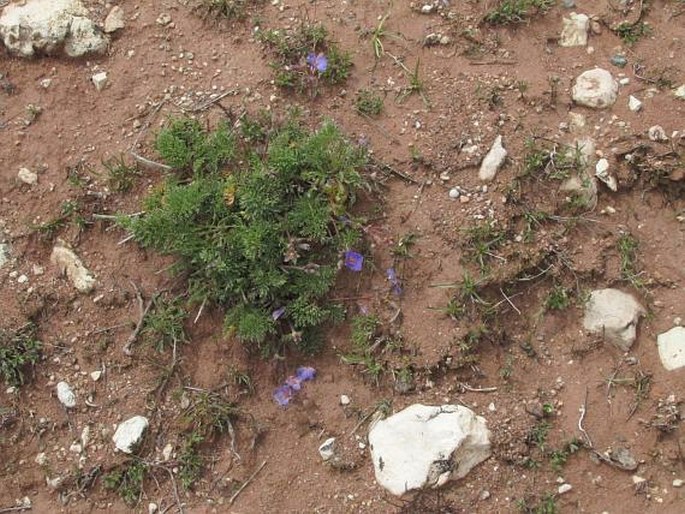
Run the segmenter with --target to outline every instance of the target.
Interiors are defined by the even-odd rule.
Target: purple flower
[[[272,319],[275,321],[282,317],[285,312],[286,308],[284,307],[280,307],[272,312]]]
[[[299,377],[295,376],[290,376],[285,380],[284,385],[285,386],[289,387],[292,391],[296,392],[300,390],[301,388],[301,380]]]
[[[399,280],[396,275],[396,271],[392,268],[388,268],[386,271],[386,275],[387,279],[391,284],[392,290],[396,295],[400,295],[402,291]]]
[[[273,397],[276,403],[281,406],[287,406],[291,400],[293,392],[291,388],[287,385],[283,385],[274,390]]]
[[[345,252],[344,257],[344,265],[349,269],[355,272],[358,272],[362,270],[363,263],[364,259],[362,255],[354,251],[350,250]]]
[[[301,381],[308,381],[314,379],[316,374],[316,370],[312,367],[299,367],[296,371],[296,377]]]
[[[324,73],[327,69],[328,65],[328,61],[326,56],[322,53],[316,54],[314,52],[310,52],[306,57],[306,62],[310,67],[312,71],[317,71],[320,73]]]

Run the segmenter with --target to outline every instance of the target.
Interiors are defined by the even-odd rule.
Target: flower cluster
[[[306,62],[309,66],[311,72],[314,73],[318,72],[319,74],[323,73],[327,70],[328,66],[328,60],[326,56],[322,53],[315,54],[314,52],[309,52],[306,57]]]
[[[304,382],[314,379],[317,371],[311,367],[299,367],[294,375],[287,377],[283,385],[275,389],[273,395],[274,401],[281,406],[286,406],[289,404],[295,393],[301,390],[303,381]]]
[[[344,266],[352,271],[357,272],[361,271],[363,266],[364,259],[363,255],[351,250],[349,250],[344,253]]]

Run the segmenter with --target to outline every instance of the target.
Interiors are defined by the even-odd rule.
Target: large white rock
[[[135,450],[149,424],[148,419],[143,416],[137,415],[119,424],[114,434],[112,439],[117,449],[125,453],[130,454]]]
[[[80,57],[90,53],[102,53],[107,49],[108,39],[88,16],[89,12],[80,0],[27,0],[23,2],[14,2],[5,7],[0,18],[0,35],[6,48],[12,53],[24,57],[32,57],[37,54],[57,54],[62,48],[69,57]]]
[[[563,47],[587,46],[588,33],[590,22],[589,17],[584,14],[571,13],[568,18],[564,17],[562,21],[563,26],[559,41],[559,45]]]
[[[88,269],[86,269],[79,257],[74,253],[64,241],[58,239],[57,243],[53,249],[51,256],[51,262],[57,266],[61,274],[66,274],[69,279],[77,290],[83,293],[91,292],[95,284],[95,280]]]
[[[685,367],[685,327],[677,326],[664,333],[657,335],[657,344],[660,358],[663,365],[668,371]]]
[[[585,313],[583,324],[585,329],[603,335],[605,339],[611,341],[624,351],[628,351],[636,338],[636,328],[640,317],[646,312],[643,306],[637,302],[633,296],[616,289],[593,290],[585,306]]]
[[[483,160],[479,172],[479,178],[484,181],[489,181],[493,180],[506,158],[507,152],[502,143],[502,136],[498,134],[491,148]]]
[[[123,10],[120,6],[114,6],[110,11],[104,21],[104,32],[109,34],[121,29],[125,28],[125,14]]]
[[[69,384],[61,380],[56,386],[57,396],[58,400],[67,408],[74,408],[76,405],[76,398],[75,394]]]
[[[376,480],[391,493],[399,496],[410,490],[441,486],[449,480],[462,478],[475,466],[491,456],[490,435],[485,420],[466,407],[455,405],[429,406],[415,404],[391,416],[372,425],[369,434],[369,440]]]
[[[584,72],[578,76],[572,89],[572,100],[578,104],[597,109],[606,108],[612,106],[616,101],[618,94],[619,87],[618,82],[614,79],[609,71],[599,68],[595,68]]]

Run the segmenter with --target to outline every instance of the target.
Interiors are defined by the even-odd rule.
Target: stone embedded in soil
[[[572,485],[570,484],[564,483],[558,487],[558,494],[561,495],[571,491],[572,489]]]
[[[109,34],[121,29],[125,28],[125,14],[123,9],[119,6],[114,6],[110,11],[104,21],[104,32]]]
[[[654,125],[648,129],[648,136],[650,140],[656,142],[660,142],[667,141],[668,137],[664,129],[659,125]]]
[[[9,261],[10,257],[10,248],[8,244],[6,243],[0,243],[0,268],[4,267],[5,264]]]
[[[616,289],[608,289],[596,290],[592,292],[585,306],[585,313],[583,324],[585,329],[602,335],[607,340],[615,344],[624,351],[628,351],[636,339],[636,328],[640,317],[646,313],[643,306],[637,302],[633,296]]]
[[[677,326],[666,332],[662,333],[657,336],[657,343],[660,359],[665,369],[670,371],[685,367],[685,327]]]
[[[612,451],[609,455],[610,460],[616,464],[620,468],[627,471],[634,471],[638,466],[637,459],[633,455],[628,449],[622,447],[618,447]]]
[[[673,90],[673,94],[678,98],[682,100],[685,100],[685,84],[684,84]]]
[[[609,163],[606,157],[598,160],[595,167],[595,176],[609,187],[609,189],[615,192],[617,191],[618,187],[617,181],[615,177],[609,173]]]
[[[490,435],[485,420],[466,407],[457,405],[430,406],[415,404],[395,414],[372,425],[369,432],[369,440],[376,480],[391,493],[399,496],[411,490],[442,486],[449,480],[462,478],[475,466],[491,456]]]
[[[101,91],[107,86],[108,80],[108,75],[106,71],[102,71],[92,75],[91,80],[95,87],[97,91]]]
[[[502,136],[498,134],[491,148],[486,155],[481,164],[479,172],[479,179],[485,181],[490,181],[494,179],[498,171],[503,164],[508,153],[502,144]]]
[[[643,103],[633,95],[630,95],[628,104],[630,111],[635,112],[641,111]]]
[[[326,461],[330,460],[335,454],[335,446],[336,438],[333,437],[329,438],[320,445],[318,449],[320,455],[323,460]]]
[[[88,17],[89,11],[79,0],[28,0],[22,3],[12,3],[5,7],[0,18],[0,36],[9,52],[22,57],[32,57],[39,54],[54,55],[63,50],[65,54],[71,57],[80,57],[90,54],[103,54],[108,47],[108,39]]]
[[[602,109],[612,106],[616,101],[618,94],[619,85],[609,71],[599,68],[588,70],[577,77],[574,85],[572,89],[572,98],[575,103],[588,107],[598,109]]]
[[[23,167],[19,169],[17,176],[20,181],[24,183],[29,185],[33,185],[37,184],[38,180],[38,175],[27,168]]]
[[[112,438],[113,441],[117,449],[125,453],[130,454],[135,450],[149,424],[148,419],[139,415],[131,418],[120,424],[117,428]]]
[[[62,381],[56,385],[57,397],[58,399],[63,406],[67,408],[74,408],[76,405],[76,398],[75,394],[70,386],[66,382]]]
[[[95,280],[90,271],[86,269],[79,257],[71,249],[64,241],[58,239],[57,243],[53,249],[51,256],[51,261],[59,270],[61,274],[65,274],[79,292],[88,293],[94,288]]]
[[[559,41],[559,45],[563,47],[587,46],[588,33],[590,21],[588,16],[584,14],[571,13],[568,18],[564,17],[562,21],[563,26]]]

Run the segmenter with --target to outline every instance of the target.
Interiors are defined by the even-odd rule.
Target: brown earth
[[[101,476],[86,488],[76,479],[99,465],[104,474],[126,459],[112,450],[113,425],[137,413],[152,420],[144,448],[156,460],[169,442],[178,450],[183,386],[211,389],[226,383],[231,369],[247,370],[256,388],[253,396],[228,388],[245,414],[237,424],[235,453],[227,436],[202,449],[208,466],[194,490],[177,492],[186,512],[516,512],[554,494],[557,512],[684,512],[685,490],[672,487],[673,479],[685,478],[684,437],[680,423],[667,435],[650,426],[660,400],[684,395],[685,370],[666,372],[658,358],[655,337],[685,315],[684,202],[682,178],[657,185],[614,155],[645,142],[659,155],[675,152],[682,171],[685,103],[649,81],[664,71],[676,86],[684,82],[685,25],[682,2],[655,0],[645,15],[652,34],[627,48],[610,28],[625,18],[635,20],[642,1],[623,14],[607,1],[577,1],[577,10],[603,21],[586,48],[559,48],[556,42],[566,10],[559,5],[523,24],[500,28],[478,23],[495,2],[457,2],[424,16],[408,2],[268,1],[242,23],[215,23],[199,18],[185,2],[122,2],[128,25],[114,37],[108,56],[78,61],[49,57],[26,61],[1,53],[0,72],[9,86],[0,90],[0,218],[13,260],[0,270],[1,329],[15,328],[35,318],[44,347],[44,359],[34,368],[31,382],[14,393],[0,393],[0,406],[13,412],[14,423],[0,425],[0,509],[27,495],[35,512],[131,511],[117,495],[103,487]],[[194,114],[213,124],[224,113],[214,106],[193,111],[214,93],[229,92],[220,105],[234,112],[264,108],[279,112],[299,104],[312,125],[331,117],[353,140],[367,138],[374,156],[409,179],[388,175],[378,216],[366,228],[371,266],[359,275],[343,272],[337,293],[352,311],[362,308],[378,313],[407,342],[404,355],[382,355],[387,369],[410,368],[416,386],[405,392],[387,371],[376,386],[362,370],[341,363],[340,355],[350,348],[348,326],[331,329],[326,350],[314,359],[288,354],[282,362],[249,357],[239,343],[222,335],[222,313],[208,306],[194,325],[198,305],[189,313],[191,342],[179,350],[175,373],[160,387],[164,369],[174,357],[137,345],[131,358],[120,351],[138,318],[135,283],[147,300],[160,290],[180,286],[165,271],[172,262],[122,241],[126,234],[92,213],[134,212],[161,174],[146,168],[131,194],[109,193],[102,162],[140,142],[138,151],[153,160],[152,136],[170,115]],[[395,411],[411,404],[462,403],[485,417],[493,433],[494,455],[459,482],[409,498],[393,498],[376,483],[365,442],[366,424],[356,425],[385,398]],[[599,152],[608,157],[620,181],[616,194],[600,184],[597,207],[574,218],[548,221],[526,241],[521,208],[554,208],[565,202],[555,183],[519,180],[530,136],[569,143],[569,111],[582,113]],[[340,46],[353,54],[354,70],[344,87],[327,88],[314,100],[274,87],[268,57],[254,38],[254,28],[288,28],[304,20],[324,22]],[[462,229],[492,219],[512,236],[490,260],[490,273],[501,280],[485,291],[503,307],[489,320],[474,363],[461,366],[459,344],[475,324],[452,319],[443,312],[454,289],[434,286],[459,282],[465,270],[476,273]],[[639,326],[637,342],[627,354],[581,330],[582,301],[556,312],[542,308],[554,282],[578,291],[612,286],[635,294],[650,310]],[[50,263],[51,243],[31,228],[58,215],[65,200],[79,200],[85,207],[86,227],[67,225],[57,235],[71,244],[97,278],[96,292],[79,295]],[[630,79],[611,110],[593,111],[570,103],[572,79],[596,65]],[[586,447],[556,471],[549,463],[549,450],[579,437],[579,407],[587,406],[583,425],[599,452],[626,447],[640,463],[632,473],[600,461]],[[313,365],[319,373],[288,410],[273,404],[271,390],[299,365]],[[390,303],[382,270],[393,263],[392,248],[409,232],[419,236],[402,268],[403,297]],[[150,501],[175,512],[174,482],[163,467],[147,482],[135,512],[146,512]],[[636,289],[621,277],[617,238],[626,231],[639,241],[638,264],[645,287]],[[478,164],[497,134],[502,134],[510,157],[496,179],[484,189],[477,176]],[[545,451],[525,442],[539,420],[527,411],[541,402],[555,406]],[[392,56],[419,67],[430,105],[415,94],[399,104],[394,98],[408,80]],[[385,112],[375,121],[354,113],[355,94],[362,87],[385,93]],[[348,465],[336,470],[322,463],[316,448],[329,436],[337,437]],[[367,31],[385,14],[387,30],[402,37],[383,39],[386,54],[376,63]],[[54,391],[58,380],[69,381],[80,403],[72,413],[62,410]],[[649,389],[637,404],[635,388],[607,379],[648,376]],[[511,282],[525,266],[550,273],[540,281]],[[91,438],[83,461],[70,447],[90,425]],[[667,143],[650,143],[645,132],[657,123],[672,137]],[[38,184],[30,187],[16,179],[20,166],[39,172]],[[96,69],[108,71],[109,86],[99,93],[89,81]],[[422,46],[430,32],[450,36],[448,45]],[[91,1],[92,16],[102,21],[111,6]],[[629,65],[621,70],[608,63],[616,52],[625,52]],[[263,463],[267,463],[229,507],[229,498]],[[644,101],[638,114],[627,108],[630,93]],[[448,190],[458,185],[469,202],[449,198]],[[171,14],[172,24],[162,27],[155,21],[162,11]],[[57,491],[46,486],[46,477],[66,479]],[[27,118],[30,103],[42,110],[34,121]],[[558,496],[559,477],[574,488]],[[95,383],[87,373],[104,368],[104,377]],[[341,393],[352,398],[348,408],[338,404]],[[636,487],[632,474],[647,480]],[[45,451],[47,464],[34,462]],[[494,387],[494,393],[468,390]]]

